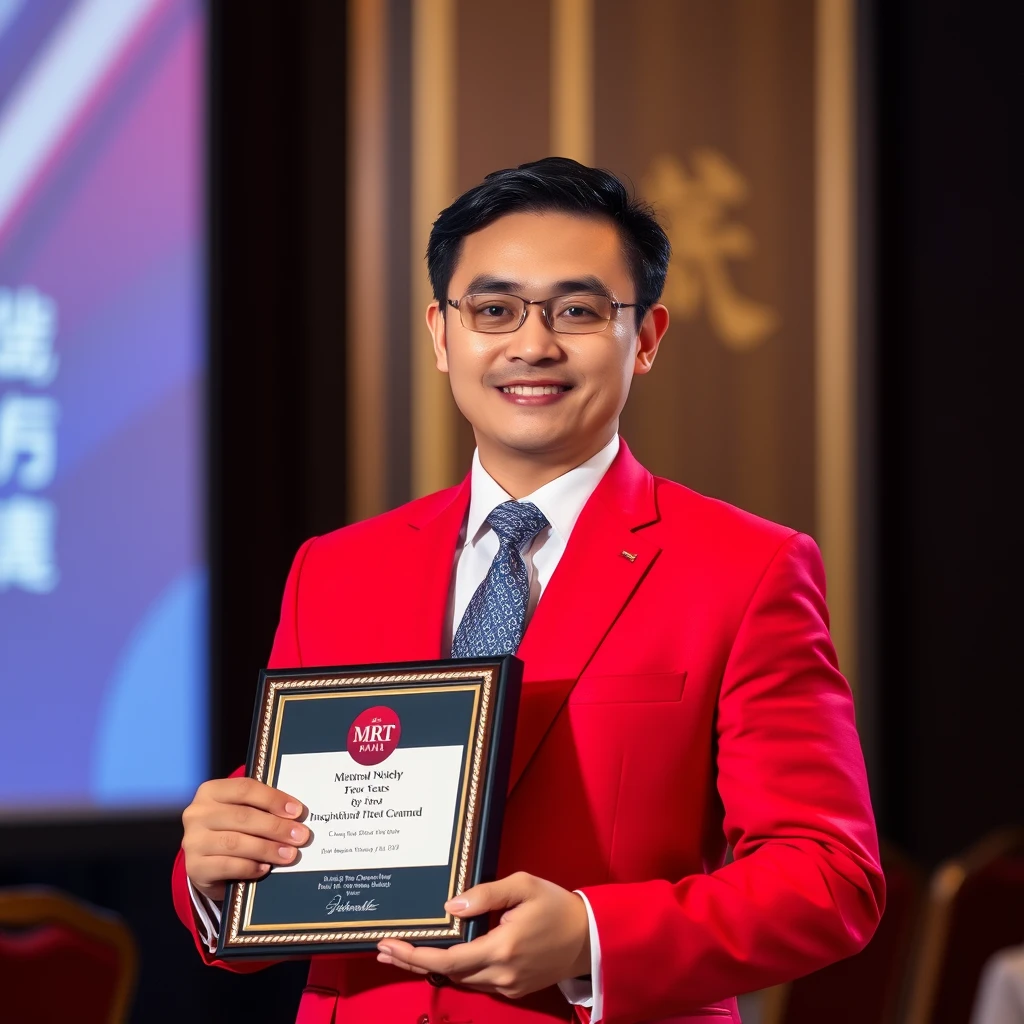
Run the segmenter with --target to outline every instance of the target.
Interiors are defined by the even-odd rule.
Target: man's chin
[[[496,445],[510,454],[534,457],[557,457],[563,455],[571,448],[577,446],[572,443],[575,439],[559,434],[547,432],[516,432],[492,438]]]

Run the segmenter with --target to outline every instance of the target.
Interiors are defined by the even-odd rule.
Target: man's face
[[[541,305],[528,306],[526,320],[515,332],[494,334],[472,331],[462,324],[459,311],[449,306],[442,317],[435,302],[426,313],[433,334],[438,368],[448,373],[456,403],[472,425],[482,454],[519,453],[575,462],[596,453],[614,435],[633,375],[648,372],[669,319],[662,305],[650,310],[638,332],[634,308],[617,310],[602,331],[582,334],[555,333],[544,321]],[[617,302],[634,303],[636,294],[617,228],[610,219],[549,212],[508,214],[465,238],[447,296],[458,301],[470,291],[503,292],[541,301],[568,292],[602,290]],[[546,393],[530,393],[541,386]]]

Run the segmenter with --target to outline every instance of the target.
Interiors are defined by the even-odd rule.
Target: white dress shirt
[[[519,500],[532,503],[543,513],[549,525],[538,533],[522,552],[530,583],[527,623],[565,550],[578,516],[619,452],[619,438],[616,434],[607,445],[589,460]],[[442,649],[449,653],[454,634],[474,593],[483,582],[499,549],[498,537],[485,520],[493,508],[513,499],[484,469],[476,451],[472,462],[470,504],[455,554]],[[598,1024],[603,1017],[600,944],[593,912],[585,896],[580,893],[588,915],[591,953],[591,981],[572,979],[561,982],[559,986],[570,1003],[590,1007],[592,1024]],[[220,922],[220,907],[195,891],[189,881],[189,888],[202,936],[213,953]]]

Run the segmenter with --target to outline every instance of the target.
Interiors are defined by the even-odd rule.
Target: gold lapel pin
[[[632,553],[624,550],[620,554],[631,562],[635,562],[637,555],[636,553]]]

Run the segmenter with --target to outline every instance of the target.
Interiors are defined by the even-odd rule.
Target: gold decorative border
[[[270,747],[269,763],[272,767],[278,764],[278,748],[284,713],[283,706],[285,702],[322,699],[330,699],[330,694],[305,693],[301,694],[280,694],[278,712],[274,719],[274,737]],[[474,747],[475,737],[479,732],[478,721],[481,685],[469,685],[461,686],[447,686],[444,692],[474,692],[474,698],[470,726],[466,747],[470,749]],[[455,849],[460,849],[460,845],[467,800],[467,794],[471,781],[470,774],[473,758],[467,757],[462,781],[455,833]],[[245,904],[245,916],[242,928],[246,932],[272,931],[280,925],[251,925],[254,887],[250,886]],[[440,924],[449,921],[449,915],[422,919],[399,919],[378,921],[378,925]],[[436,691],[431,687],[415,687],[389,691],[390,694],[410,695]],[[456,862],[453,862],[449,885],[449,899],[456,894]],[[378,696],[372,688],[363,690],[357,689],[346,695],[350,697]],[[322,922],[292,922],[292,928],[315,929]],[[475,683],[480,684],[481,678],[479,672],[474,678]],[[349,928],[358,928],[359,924],[352,924]],[[258,781],[269,781],[261,776]]]
[[[453,896],[464,891],[471,861],[477,845],[476,817],[481,779],[487,768],[487,745],[492,729],[491,700],[498,670],[494,668],[468,668],[435,672],[428,671],[366,675],[346,675],[275,679],[268,680],[265,689],[253,774],[256,781],[264,781],[275,759],[281,720],[278,704],[285,697],[314,697],[318,694],[291,692],[341,687],[374,687],[382,684],[444,682],[463,680],[480,683],[472,721],[475,737],[471,734],[472,756],[467,758],[457,825],[456,848],[460,853],[452,868],[453,877],[449,887]],[[343,943],[369,942],[389,937],[407,939],[460,938],[466,922],[456,918],[448,927],[284,932],[253,934],[248,924],[255,884],[243,880],[235,885],[232,893],[226,948],[260,945]],[[397,693],[424,692],[421,688],[392,691]],[[273,724],[274,740],[269,740]]]

